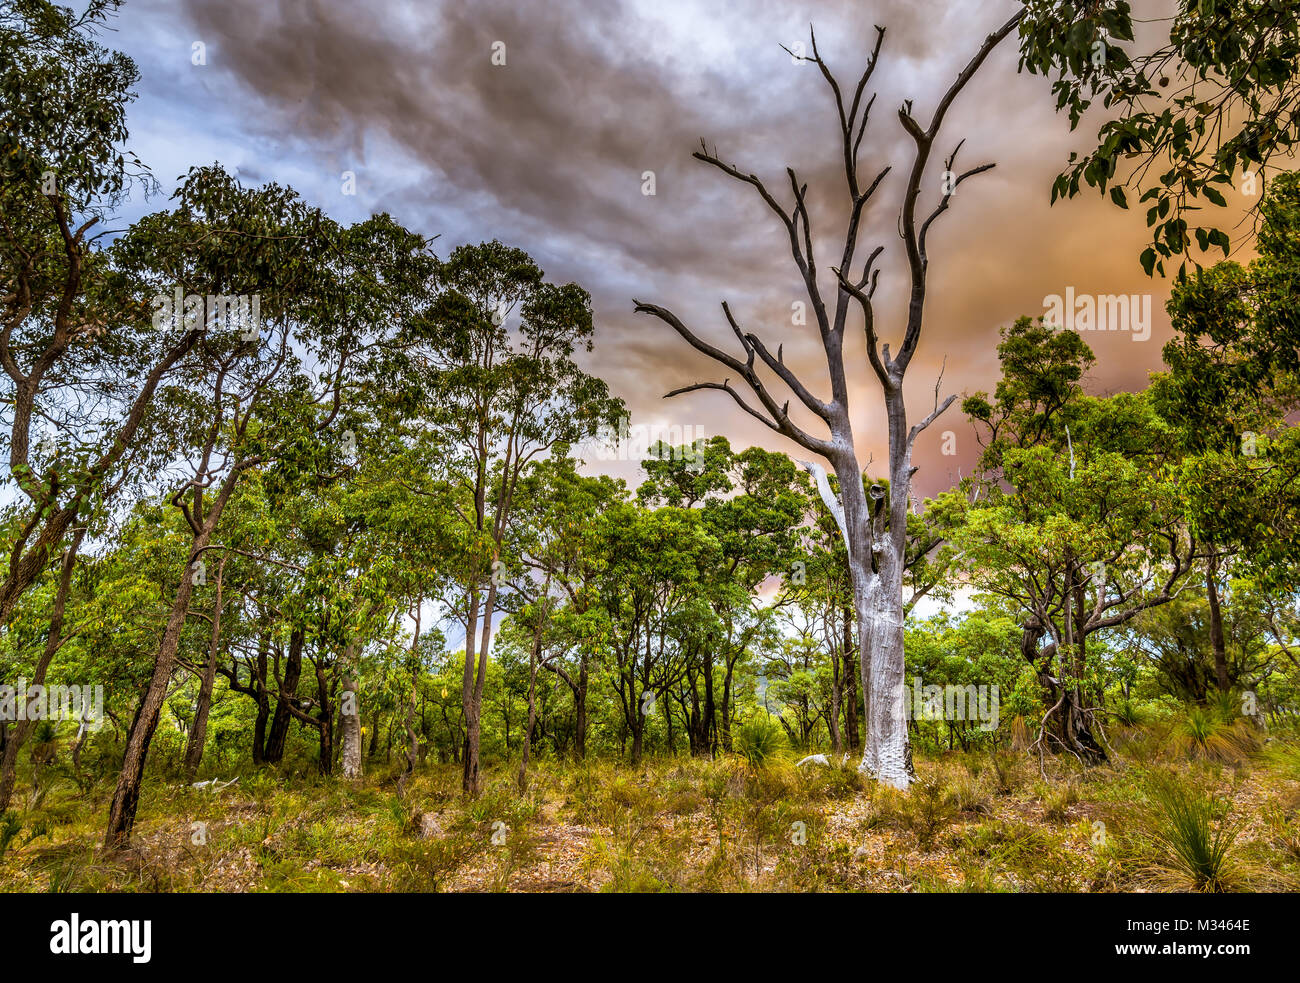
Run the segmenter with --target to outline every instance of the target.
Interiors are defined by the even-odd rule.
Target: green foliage
[[[0,814],[0,859],[3,859],[5,853],[11,844],[21,831],[22,825],[18,815],[10,810]]]
[[[1227,254],[1231,243],[1225,230],[1197,217],[1205,202],[1223,208],[1236,176],[1277,167],[1296,145],[1299,116],[1293,111],[1300,92],[1297,54],[1300,50],[1300,21],[1294,4],[1280,0],[1179,0],[1165,35],[1148,35],[1157,41],[1150,49],[1136,49],[1133,12],[1127,0],[1108,0],[1083,6],[1064,0],[1027,0],[1021,25],[1021,70],[1054,78],[1052,87],[1058,111],[1067,109],[1072,130],[1095,100],[1107,111],[1094,149],[1080,156],[1076,152],[1053,185],[1053,198],[1077,196],[1084,184],[1110,196],[1119,207],[1129,207],[1125,188],[1139,192],[1153,240],[1140,258],[1146,271],[1165,273],[1165,259],[1184,257],[1179,272],[1184,273],[1193,242],[1203,251],[1215,246]]]
[[[1224,720],[1222,715],[1213,708],[1190,706],[1175,722],[1173,734],[1174,745],[1185,754],[1197,759],[1227,764],[1243,763],[1259,745],[1251,723],[1235,718]],[[1227,704],[1231,707],[1231,696]]]
[[[1239,885],[1243,871],[1236,861],[1234,848],[1240,829],[1239,824],[1229,821],[1227,803],[1171,774],[1155,773],[1145,786],[1148,804],[1142,828],[1155,847],[1147,858],[1164,881],[1183,884],[1195,891],[1214,893],[1228,891]]]
[[[1222,627],[1231,686],[1250,686],[1276,733],[1294,726],[1297,550],[1300,344],[1294,305],[1300,177],[1270,177],[1256,261],[1222,263],[1176,284],[1169,311],[1178,333],[1148,391],[1092,397],[1084,386],[1096,358],[1081,336],[1023,317],[1001,332],[1001,380],[963,402],[984,446],[978,474],[903,517],[891,513],[888,481],[861,474],[882,525],[905,529],[906,675],[926,685],[999,688],[999,721],[913,721],[917,757],[953,752],[907,794],[873,786],[855,767],[862,738],[860,634],[843,535],[803,469],[786,454],[717,438],[651,448],[634,485],[592,471],[602,442],[628,433],[624,403],[586,367],[598,333],[590,295],[580,284],[552,282],[524,250],[493,239],[435,255],[430,240],[381,213],[345,227],[284,185],[246,186],[218,164],[190,168],[166,205],[101,240],[92,231],[133,186],[153,183],[126,143],[135,64],[96,41],[117,3],[92,0],[80,14],[37,0],[0,4],[0,280],[5,280],[8,474],[0,530],[10,572],[0,587],[0,678],[105,684],[110,725],[84,736],[46,721],[26,732],[11,774],[25,815],[0,810],[0,878],[54,889],[370,890],[517,889],[560,850],[583,885],[608,890],[1113,887],[1121,876],[1071,838],[1097,797],[1132,804],[1121,774],[1023,754],[1043,725],[1050,755],[1057,698],[1078,699],[1076,725],[1112,719],[1119,766],[1165,758],[1201,770],[1253,760],[1261,734],[1215,677],[1214,629]],[[1120,160],[1157,154],[1184,168],[1144,195],[1156,241],[1144,262],[1228,244],[1220,231],[1188,227],[1189,201],[1219,202],[1226,175],[1289,148],[1295,120],[1236,85],[1208,112],[1181,92],[1159,116],[1136,107],[1152,91],[1123,0],[1090,5],[1030,0],[1021,25],[1023,68],[1056,74],[1056,94],[1075,122],[1094,96],[1121,115],[1103,126],[1098,151],[1072,163],[1054,191],[1073,195],[1085,181],[1128,206]],[[1243,67],[1248,85],[1287,101],[1294,92],[1294,11],[1217,1],[1178,9],[1166,49],[1198,85],[1244,65],[1238,31],[1263,57]],[[108,800],[142,691],[166,696],[147,750],[135,854],[96,858],[90,811]],[[1176,868],[1206,890],[1226,883],[1196,800],[1157,789],[1151,799]],[[263,325],[249,338],[161,303],[183,294],[259,296]],[[241,779],[226,795],[186,787],[185,759],[198,751],[204,778]],[[949,601],[973,586],[977,609],[921,618],[919,599]],[[212,848],[196,850],[181,820],[199,808],[212,819]],[[1294,753],[1279,743],[1255,760],[1266,773],[1291,774]],[[830,767],[789,768],[790,748],[833,752]],[[483,778],[461,796],[471,722]],[[1280,804],[1269,835],[1293,854],[1293,819]],[[962,856],[960,885],[937,868],[945,845]],[[334,781],[343,743],[364,774]],[[529,721],[529,794],[515,791]],[[1223,119],[1236,127],[1215,149],[1203,141]],[[1058,828],[1029,830],[1020,820],[1040,812]],[[1052,776],[1024,792],[1031,765]],[[1207,584],[1225,609],[1213,626]]]
[[[788,748],[788,743],[785,735],[780,726],[768,714],[758,713],[743,723],[735,732],[734,739],[736,752],[753,768],[762,768],[768,765]]]
[[[934,850],[939,835],[951,825],[959,810],[962,801],[943,780],[937,777],[919,778],[905,794],[877,789],[877,799],[883,798],[878,807],[883,815],[890,816],[901,825],[913,832],[921,851]]]

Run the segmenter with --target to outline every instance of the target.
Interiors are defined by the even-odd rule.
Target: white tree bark
[[[905,708],[902,581],[906,527],[907,489],[910,477],[904,468],[902,483],[891,488],[891,523],[877,536],[855,455],[846,452],[837,470],[844,499],[855,607],[859,630],[859,664],[866,728],[860,771],[893,787],[907,789],[913,778]],[[900,508],[902,523],[897,521]]]
[[[360,778],[362,772],[362,735],[361,731],[359,697],[356,674],[357,668],[356,661],[359,653],[357,644],[349,641],[344,654],[345,664],[341,684],[341,747],[340,758],[343,777],[350,779]]]
[[[833,466],[841,489],[838,503],[820,466],[804,464],[845,537],[854,592],[866,726],[862,770],[894,787],[905,788],[913,780],[905,710],[902,582],[906,557],[906,521],[910,502],[911,460],[914,441],[956,398],[939,401],[937,385],[934,412],[909,429],[903,394],[905,374],[920,341],[928,281],[927,232],[949,207],[956,185],[995,166],[990,162],[956,174],[954,168],[960,142],[944,162],[948,179],[933,211],[923,219],[916,214],[931,157],[948,109],[998,44],[1013,33],[1024,13],[1022,9],[988,35],[937,105],[927,126],[914,117],[910,99],[898,111],[898,120],[915,145],[897,224],[905,246],[910,285],[904,336],[894,357],[878,335],[873,301],[880,273],[874,262],[886,247],[879,245],[860,266],[855,259],[864,210],[891,167],[865,182],[859,171],[858,152],[875,97],[862,98],[879,58],[885,30],[880,26],[864,72],[852,90],[841,87],[818,51],[815,33],[811,37],[812,54],[793,57],[816,64],[833,93],[838,114],[850,212],[838,266],[829,267],[837,279],[833,303],[828,304],[818,280],[807,191],[793,167],[786,170],[793,204],[783,205],[761,178],[721,159],[703,143],[695,158],[754,188],[785,229],[792,258],[801,274],[825,355],[830,399],[821,398],[785,363],[781,344],[773,351],[759,336],[743,330],[726,301],[721,308],[744,354],[739,358],[704,340],[665,307],[634,301],[636,311],[660,318],[694,348],[733,374],[722,382],[699,382],[671,391],[667,397],[709,389],[726,393],[748,414]],[[844,348],[851,300],[862,308],[868,362],[884,397],[889,439],[889,508],[885,514],[883,490],[868,503],[854,446]],[[783,399],[756,369],[760,362],[825,428],[826,437],[807,431],[790,414],[791,399]],[[729,381],[738,376],[759,401],[755,407]]]

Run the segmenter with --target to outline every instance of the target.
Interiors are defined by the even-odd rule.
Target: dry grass
[[[852,761],[796,768],[785,750],[718,759],[652,759],[635,768],[610,761],[538,763],[527,796],[518,795],[509,762],[487,767],[484,792],[473,802],[461,798],[457,765],[430,765],[418,771],[399,798],[396,769],[377,771],[358,784],[273,773],[253,773],[219,794],[151,781],[145,791],[132,850],[105,856],[99,845],[109,786],[50,785],[40,801],[0,819],[0,889],[7,891],[1082,891],[1286,889],[1300,881],[1300,754],[1282,740],[1226,752],[1212,729],[1191,753],[1177,731],[1127,727],[1113,735],[1117,759],[1082,773],[1073,762],[1049,760],[1046,782],[1025,752],[953,754],[917,761],[918,782],[905,793],[877,785],[858,774]]]

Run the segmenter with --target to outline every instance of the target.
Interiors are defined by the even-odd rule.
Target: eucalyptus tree
[[[762,647],[762,673],[765,680],[764,701],[769,712],[774,714],[794,746],[804,751],[811,750],[813,736],[822,725],[826,728],[834,751],[841,751],[841,738],[836,718],[839,710],[839,694],[833,676],[838,667],[838,652],[823,653],[815,613],[795,607],[781,610],[782,630],[771,645]]]
[[[1226,693],[1234,685],[1225,636],[1224,583],[1236,567],[1279,586],[1295,582],[1296,564],[1286,558],[1292,538],[1284,530],[1295,523],[1295,503],[1300,500],[1300,460],[1295,432],[1286,419],[1300,404],[1300,323],[1294,304],[1294,283],[1300,271],[1300,254],[1294,243],[1299,224],[1300,184],[1294,174],[1280,174],[1271,184],[1262,203],[1258,258],[1246,264],[1226,260],[1175,283],[1168,308],[1176,335],[1162,350],[1168,370],[1153,376],[1150,394],[1180,452],[1176,470],[1183,489],[1184,519],[1204,544],[1204,575],[1215,686]],[[1195,692],[1198,684],[1189,678],[1185,686]]]
[[[1300,573],[1300,552],[1295,547],[1300,519],[1300,432],[1290,423],[1300,405],[1300,315],[1295,300],[1295,286],[1300,274],[1300,177],[1291,172],[1275,178],[1261,206],[1263,220],[1257,240],[1258,257],[1246,264],[1225,260],[1175,285],[1168,307],[1176,334],[1162,351],[1169,371],[1153,378],[1152,393],[1161,414],[1170,422],[1183,453],[1178,472],[1183,485],[1187,520],[1202,539],[1216,547],[1208,558],[1206,579],[1218,684],[1226,690],[1228,683],[1218,585],[1220,562],[1225,560],[1272,589],[1294,588]]]
[[[149,174],[126,148],[126,112],[139,73],[130,58],[102,47],[95,38],[117,5],[113,0],[92,0],[80,13],[40,0],[14,0],[0,4],[0,369],[0,409],[8,470],[4,484],[17,492],[17,529],[3,540],[8,560],[0,577],[0,628],[4,627],[19,598],[36,582],[78,523],[90,520],[129,485],[138,488],[166,457],[156,442],[160,426],[149,410],[160,386],[194,344],[192,336],[165,336],[151,321],[147,301],[121,273],[113,250],[101,247],[102,223],[132,188],[151,189]]]
[[[434,654],[442,651],[446,638],[425,610],[430,600],[444,594],[453,578],[444,559],[455,555],[457,545],[450,533],[454,525],[451,495],[439,445],[427,432],[408,426],[401,406],[393,405],[377,413],[366,443],[373,448],[351,482],[352,509],[368,531],[361,551],[353,560],[359,569],[380,558],[388,569],[383,588],[412,630],[404,661],[405,706],[401,716],[406,738],[406,767],[399,781],[403,792],[420,759],[419,696]]]
[[[698,510],[666,506],[649,510],[626,502],[608,507],[603,518],[603,552],[598,591],[608,629],[610,652],[609,676],[627,734],[631,737],[630,760],[639,762],[645,746],[647,719],[659,703],[666,703],[684,672],[680,649],[683,639],[689,644],[701,618],[712,617],[708,607],[709,577],[721,559],[721,548]]]
[[[575,445],[617,425],[624,415],[621,401],[611,396],[605,383],[581,369],[573,358],[578,349],[590,350],[594,331],[589,295],[576,284],[552,285],[525,252],[494,242],[456,248],[438,270],[439,292],[422,325],[411,333],[412,357],[419,361],[430,426],[440,432],[457,489],[453,507],[462,553],[455,565],[462,593],[458,606],[465,637],[462,697],[466,736],[463,758],[463,790],[472,796],[478,793],[482,702],[504,558],[501,552],[514,522],[517,489],[525,468],[557,444]]]
[[[87,531],[84,525],[75,530],[57,567],[56,587],[49,609],[43,639],[30,678],[30,691],[46,686],[47,673],[54,658],[76,634],[76,628],[66,625],[69,599],[78,553]],[[8,808],[16,777],[18,756],[31,731],[35,718],[26,711],[19,715],[12,732],[6,732],[4,741],[0,743],[0,813]],[[17,694],[17,700],[28,700],[28,693]],[[7,713],[5,719],[6,725],[10,717]]]
[[[177,193],[178,209],[145,217],[123,237],[123,255],[157,278],[156,324],[194,341],[179,370],[188,386],[173,386],[165,396],[177,415],[174,429],[186,457],[180,485],[168,497],[191,531],[191,543],[158,650],[152,678],[133,719],[109,818],[105,846],[125,846],[133,825],[144,764],[168,688],[195,587],[207,583],[208,550],[220,519],[243,474],[265,462],[271,449],[263,440],[262,420],[274,414],[271,406],[279,395],[287,408],[298,362],[288,323],[301,299],[301,279],[311,275],[298,250],[316,217],[289,192],[273,187],[263,192],[246,192],[217,168],[193,170]],[[207,296],[247,298],[241,317],[230,317],[230,310],[208,309]],[[268,303],[261,303],[271,269],[283,275]],[[263,346],[263,317],[270,326],[270,341]],[[254,314],[250,297],[258,296],[258,312]]]
[[[1144,612],[1126,626],[1124,632],[1127,648],[1155,670],[1160,689],[1183,701],[1206,704],[1215,688],[1221,692],[1255,690],[1268,678],[1282,654],[1271,646],[1267,600],[1241,582],[1229,590],[1234,602],[1218,615],[1213,612],[1207,598],[1186,594],[1163,607]]]
[[[1052,77],[1058,110],[1067,110],[1072,130],[1095,102],[1105,110],[1094,150],[1072,156],[1052,188],[1052,199],[1077,196],[1085,184],[1127,209],[1127,190],[1140,193],[1152,239],[1140,257],[1145,270],[1164,272],[1165,260],[1180,258],[1180,280],[1194,244],[1203,251],[1215,246],[1228,253],[1231,239],[1204,204],[1225,207],[1235,179],[1255,207],[1270,173],[1287,171],[1300,131],[1300,11],[1289,0],[1176,0],[1171,17],[1143,21],[1137,32],[1129,0],[1024,0],[1020,42],[1021,70]]]
[[[196,339],[181,368],[186,385],[172,387],[166,398],[175,415],[173,431],[185,457],[167,499],[182,515],[192,534],[185,570],[175,594],[155,660],[153,676],[134,718],[111,808],[105,845],[121,846],[130,839],[146,754],[158,721],[195,588],[205,586],[212,550],[219,556],[225,545],[215,538],[224,509],[242,482],[255,470],[294,474],[311,467],[335,468],[355,450],[355,436],[340,425],[351,388],[375,369],[405,312],[399,290],[404,278],[376,275],[376,268],[401,270],[426,252],[426,243],[382,215],[342,230],[288,189],[275,185],[247,190],[217,167],[194,169],[176,194],[177,208],[141,219],[120,242],[124,257],[157,283],[155,322]],[[368,607],[346,613],[348,623],[374,614]]]
[[[690,682],[691,708],[685,712],[692,731],[692,749],[714,753],[731,749],[731,723],[734,712],[733,688],[737,666],[772,617],[770,607],[757,594],[763,582],[792,566],[811,492],[806,479],[787,455],[754,447],[735,453],[726,437],[716,436],[692,445],[673,447],[659,442],[642,465],[647,477],[636,493],[641,502],[697,509],[720,548],[717,565],[708,578],[707,598],[718,623],[714,637],[697,636],[698,667],[690,660],[684,667]],[[721,678],[715,682],[715,656],[721,654]],[[705,684],[701,706],[698,682]]]
[[[942,612],[909,625],[908,669],[913,675],[913,729],[920,732],[928,719],[935,723],[936,745],[946,737],[949,750],[956,741],[964,750],[984,741],[996,741],[1002,724],[1018,717],[1030,718],[1043,710],[1033,673],[1027,675],[1020,647],[1022,629],[1015,618],[994,605],[958,616]],[[927,700],[924,687],[932,685],[965,690],[964,704],[951,704],[956,713],[949,714],[946,700],[941,713]],[[985,687],[983,695],[976,687]]]
[[[530,465],[521,483],[522,520],[519,547],[522,565],[534,587],[530,592],[535,627],[530,643],[530,689],[536,681],[532,671],[539,667],[559,679],[570,691],[574,706],[574,754],[580,761],[586,755],[588,725],[588,695],[594,664],[607,649],[609,624],[596,592],[604,562],[603,539],[605,528],[604,510],[627,499],[623,481],[605,475],[587,476],[578,471],[578,462],[558,447],[552,455]]]
[[[425,618],[426,599],[437,597],[453,579],[444,558],[456,554],[455,518],[440,446],[404,424],[400,400],[389,404],[382,393],[375,392],[375,412],[362,437],[367,451],[333,491],[335,532],[316,562],[343,566],[339,575],[326,578],[332,592],[345,588],[352,596],[351,609],[364,612],[366,624],[344,629],[336,640],[342,654],[340,689],[353,711],[351,722],[345,716],[341,750],[344,777],[356,777],[360,767],[359,661],[368,637],[390,651],[408,622],[412,635],[401,659],[405,674],[403,725],[407,735],[407,779],[419,758],[415,723],[417,694],[431,649],[441,648],[442,632]]]
[[[874,299],[880,271],[876,264],[885,247],[880,244],[860,263],[858,250],[865,210],[891,171],[889,166],[869,178],[860,173],[859,151],[874,100],[863,97],[879,60],[885,32],[879,27],[865,70],[851,89],[843,88],[819,53],[814,33],[810,55],[795,56],[817,66],[833,95],[846,188],[845,232],[831,266],[833,299],[824,295],[814,245],[807,186],[792,167],[786,169],[789,205],[781,202],[763,179],[727,162],[704,144],[694,157],[752,188],[780,223],[800,277],[825,358],[829,398],[821,397],[785,363],[782,349],[743,329],[727,303],[722,310],[742,352],[738,357],[710,343],[665,306],[636,302],[636,310],[661,319],[692,347],[744,382],[760,403],[756,408],[729,381],[695,383],[668,394],[720,390],[771,430],[828,462],[839,481],[840,498],[834,499],[820,465],[810,461],[809,469],[819,474],[819,490],[842,528],[852,572],[854,604],[860,631],[860,668],[868,731],[860,768],[889,784],[905,788],[913,779],[904,712],[903,585],[914,441],[956,398],[936,399],[933,410],[909,427],[904,378],[921,341],[929,279],[929,232],[950,206],[957,186],[995,166],[991,162],[957,171],[958,144],[944,160],[941,174],[930,168],[948,111],[997,46],[1016,30],[1024,11],[1019,11],[986,36],[925,121],[918,120],[911,100],[900,106],[896,117],[912,146],[898,217],[909,276],[907,308],[896,353],[881,342],[883,325],[877,323]],[[888,430],[888,485],[871,498],[865,491],[851,423],[850,372],[843,355],[849,317],[855,301],[861,313],[870,373],[880,388]],[[812,432],[796,419],[771,377],[788,389],[824,435]],[[920,208],[923,189],[938,188],[937,200],[928,214]],[[887,494],[890,508],[888,527],[878,529],[872,520],[883,510]]]
[[[1125,624],[1141,612],[1176,598],[1201,555],[1201,545],[1182,521],[1179,484],[1170,477],[1169,429],[1145,394],[1121,394],[1105,398],[1086,397],[1078,381],[1094,356],[1077,336],[1022,318],[1006,330],[999,351],[1005,373],[992,399],[982,392],[969,397],[963,406],[984,434],[985,448],[973,498],[960,489],[940,497],[930,509],[961,552],[961,563],[972,585],[1014,607],[1022,621],[1021,652],[1042,685],[1048,709],[1039,724],[1038,747],[1066,751],[1092,763],[1106,757],[1096,718],[1104,694],[1097,660],[1089,657],[1088,637]]]

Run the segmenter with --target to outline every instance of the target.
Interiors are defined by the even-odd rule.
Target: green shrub
[[[1140,726],[1146,722],[1147,716],[1142,710],[1132,699],[1125,697],[1118,702],[1111,711],[1112,716],[1116,723],[1129,727]]]
[[[1018,753],[1007,751],[994,751],[989,758],[993,774],[993,785],[996,795],[1011,795],[1024,784],[1024,758]]]
[[[1201,788],[1189,785],[1172,774],[1156,774],[1149,779],[1146,790],[1148,803],[1141,825],[1153,847],[1149,858],[1160,880],[1197,891],[1215,893],[1227,891],[1239,882],[1241,873],[1234,854],[1234,846],[1240,827],[1229,822],[1226,801]]]
[[[21,829],[21,824],[16,813],[7,811],[0,815],[0,859],[2,859],[11,843],[17,836]]]
[[[1173,733],[1174,746],[1182,753],[1193,759],[1224,764],[1241,764],[1258,746],[1258,740],[1250,723],[1240,719],[1226,723],[1213,708],[1190,706],[1175,723]]]
[[[751,768],[764,767],[788,747],[788,741],[780,725],[769,714],[761,713],[752,717],[738,728],[733,737],[733,744],[738,754],[745,759]]]

